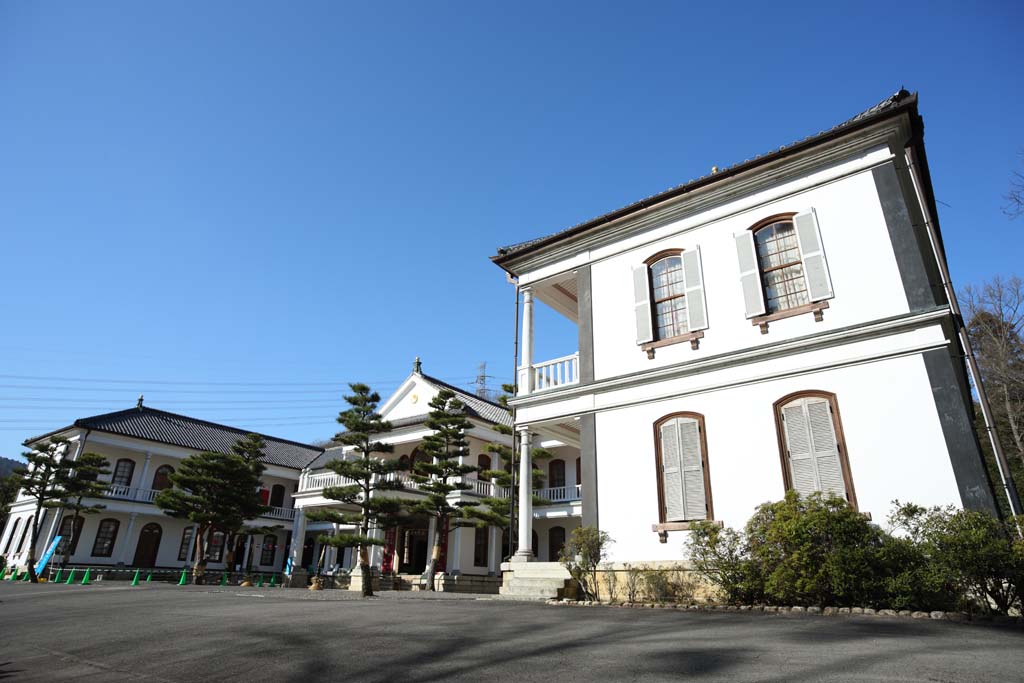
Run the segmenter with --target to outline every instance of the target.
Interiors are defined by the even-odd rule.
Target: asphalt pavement
[[[178,587],[165,585],[131,587],[121,582],[83,586],[0,583],[0,681],[311,681],[344,679],[356,681],[654,681],[688,679],[749,681],[1024,681],[1024,630],[1018,628],[874,617],[829,617],[780,614],[560,607],[459,596],[383,593],[381,598],[364,600],[346,591],[311,592],[299,589]]]

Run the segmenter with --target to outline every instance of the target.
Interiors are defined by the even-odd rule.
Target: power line
[[[330,386],[347,387],[348,381],[326,382],[250,382],[228,381],[182,381],[139,379],[116,379],[51,376],[19,375],[13,374],[0,374],[0,378],[8,379],[52,381],[131,384],[190,386],[230,386],[263,387],[290,386],[300,387],[305,386]],[[401,384],[406,378],[371,381],[359,380],[363,383],[371,386],[378,385],[394,385]],[[448,379],[442,378],[451,383],[457,381],[475,379],[475,376],[462,376]]]

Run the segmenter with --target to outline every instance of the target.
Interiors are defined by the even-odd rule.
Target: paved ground
[[[782,615],[556,607],[482,599],[432,598],[416,593],[384,593],[380,599],[363,600],[343,590],[311,594],[308,590],[183,588],[165,585],[133,588],[123,584],[82,586],[5,584],[0,584],[0,679],[16,681],[195,681],[199,680],[308,681],[344,679],[358,681],[541,680],[563,682],[605,680],[655,681],[697,677],[715,680],[802,681],[896,680],[915,681],[1024,681],[1024,629],[863,617],[805,617]]]

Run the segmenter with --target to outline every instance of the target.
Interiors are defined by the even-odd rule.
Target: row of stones
[[[693,611],[722,611],[808,614],[828,616],[847,615],[866,615],[954,621],[982,621],[1006,624],[1015,624],[1024,626],[1024,616],[1019,617],[998,615],[971,614],[964,612],[893,610],[855,607],[781,606],[753,605],[726,605],[658,603],[610,603],[564,599],[546,601],[550,605],[586,607],[591,606],[602,606],[626,608],[644,608],[671,609]]]

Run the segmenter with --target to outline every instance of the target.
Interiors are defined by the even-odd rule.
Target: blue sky
[[[85,416],[128,407],[143,392],[149,405],[303,441],[331,436],[345,381],[366,380],[386,394],[410,372],[413,356],[423,356],[424,370],[458,384],[469,382],[484,361],[495,383],[512,376],[513,291],[489,259],[497,247],[556,230],[832,126],[903,87],[920,92],[929,157],[953,276],[958,286],[1021,270],[1020,230],[1001,212],[1011,173],[1021,168],[1024,134],[1019,3],[886,3],[698,6],[694,3],[268,3],[0,2],[0,455],[15,456],[24,438]],[[551,313],[538,318],[538,358],[575,351],[574,329]]]

